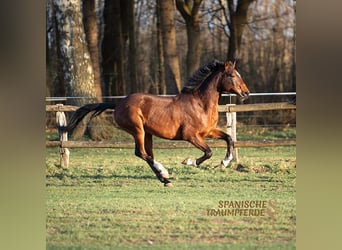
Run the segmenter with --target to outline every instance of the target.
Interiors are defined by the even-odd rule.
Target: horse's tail
[[[95,103],[93,104],[88,104],[81,107],[75,111],[75,112],[70,119],[70,120],[67,126],[63,128],[62,129],[69,132],[73,131],[74,128],[78,125],[87,114],[93,111],[94,111],[90,118],[91,119],[96,116],[97,116],[107,109],[115,109],[115,104],[113,103]]]

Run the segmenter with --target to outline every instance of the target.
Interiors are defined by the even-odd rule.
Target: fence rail
[[[126,142],[104,141],[51,141],[46,141],[46,146],[49,147],[74,148],[115,148],[134,149],[136,145],[132,142]],[[250,140],[246,141],[238,141],[234,142],[234,148],[247,147],[262,147],[285,146],[291,146],[296,145],[296,140]],[[180,141],[175,142],[158,142],[154,144],[154,148],[162,149],[175,148],[191,148],[194,146],[188,142]],[[207,141],[210,146],[216,148],[226,148],[227,146],[225,142],[215,141]]]
[[[268,92],[270,93],[250,93],[249,95],[250,97],[255,96],[291,96],[296,95],[296,92],[278,92],[272,93]],[[46,97],[46,101],[48,102],[61,101],[66,101],[69,99],[95,99],[92,97],[75,97],[69,96],[71,97]],[[121,99],[127,97],[125,96],[102,96],[103,99]],[[228,94],[222,94],[223,97],[232,97],[236,96],[236,94],[232,94],[230,93]],[[172,97],[176,95],[174,95],[160,95],[158,96]]]
[[[289,102],[279,102],[277,103],[269,103],[255,104],[233,105],[228,104],[226,105],[219,105],[218,108],[218,112],[240,112],[257,111],[278,110],[292,109],[296,109],[296,105],[288,103]],[[76,106],[55,104],[57,105],[46,105],[46,112],[56,111],[65,112],[70,112],[75,111],[80,107]],[[112,109],[107,109],[110,110],[114,110]]]
[[[239,112],[258,111],[276,110],[295,109],[296,109],[296,105],[285,102],[281,102],[277,103],[268,103],[254,104],[234,105],[219,105],[218,110],[220,112]]]
[[[236,112],[260,111],[269,110],[273,110],[296,109],[296,105],[283,102],[279,102],[277,103],[247,104],[241,105],[234,105],[230,104],[224,105],[219,105],[218,111],[226,113],[227,121],[227,133],[231,135],[234,142],[234,157],[237,161],[237,148],[242,147],[257,147],[280,146],[287,146],[296,145],[296,140],[261,140],[257,141],[253,140],[245,141],[236,141]],[[68,141],[66,133],[59,130],[60,141],[46,141],[46,147],[60,147],[60,158],[61,166],[68,167],[70,153],[68,148],[134,148],[135,146],[133,142],[117,142],[107,141],[103,142],[91,141]],[[66,122],[64,112],[71,112],[76,110],[80,107],[68,105],[57,104],[55,105],[46,105],[46,112],[56,112],[57,129],[58,127],[65,126]],[[162,142],[155,143],[155,148],[186,148],[193,147],[190,143],[182,141]],[[208,144],[212,147],[226,147],[226,143],[218,141],[208,141]],[[62,121],[62,125],[58,123]]]

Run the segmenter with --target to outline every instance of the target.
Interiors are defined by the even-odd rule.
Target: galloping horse
[[[124,130],[133,136],[135,141],[135,155],[141,158],[147,162],[159,180],[166,186],[173,186],[169,180],[169,174],[165,167],[154,159],[152,137],[154,135],[165,139],[176,140],[184,140],[189,142],[199,149],[204,152],[203,156],[197,159],[187,159],[182,162],[184,164],[197,166],[212,156],[212,151],[204,140],[205,137],[221,139],[225,140],[227,144],[227,151],[225,157],[220,163],[226,167],[232,159],[233,142],[231,136],[216,128],[218,120],[218,106],[219,98],[222,93],[235,93],[242,101],[248,97],[249,91],[242,78],[235,68],[235,63],[229,62],[225,63],[215,60],[210,63],[199,68],[188,80],[187,85],[180,91],[182,92],[174,97],[162,97],[149,94],[137,93],[129,95],[122,100],[119,104],[105,103],[88,104],[81,107],[74,113],[70,120],[69,124],[66,128],[67,131],[72,131],[81,120],[89,113],[94,111],[90,119],[108,109],[115,109],[114,118],[118,125]]]

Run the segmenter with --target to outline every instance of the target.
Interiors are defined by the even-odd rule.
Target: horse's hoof
[[[224,164],[220,164],[220,170],[222,170],[222,171],[226,169],[226,166]]]
[[[167,187],[173,187],[173,184],[170,182],[166,183],[164,183],[164,186]]]
[[[189,158],[184,160],[181,162],[181,163],[185,165],[187,165],[187,164],[190,159]]]
[[[196,159],[194,159],[188,158],[184,160],[183,159],[182,164],[190,166],[197,166],[196,161]]]

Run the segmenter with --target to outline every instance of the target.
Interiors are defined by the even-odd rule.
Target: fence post
[[[236,130],[236,123],[237,125],[236,116],[236,112],[228,112],[230,111],[226,112],[227,126],[227,134],[228,134],[233,138],[231,139],[235,142],[237,141]],[[233,158],[237,163],[238,161],[238,150],[235,146],[233,152]],[[226,104],[227,108],[228,106],[227,110],[229,110],[229,106],[235,106],[235,104]]]
[[[68,141],[68,136],[67,132],[62,130],[61,127],[63,127],[67,125],[65,113],[61,111],[57,111],[56,114],[56,120],[59,137],[59,140],[62,141]],[[61,167],[66,168],[69,166],[69,157],[70,153],[69,149],[61,147],[63,146],[61,144],[60,149],[60,163]],[[62,107],[64,105],[62,104],[57,104],[58,108]]]

